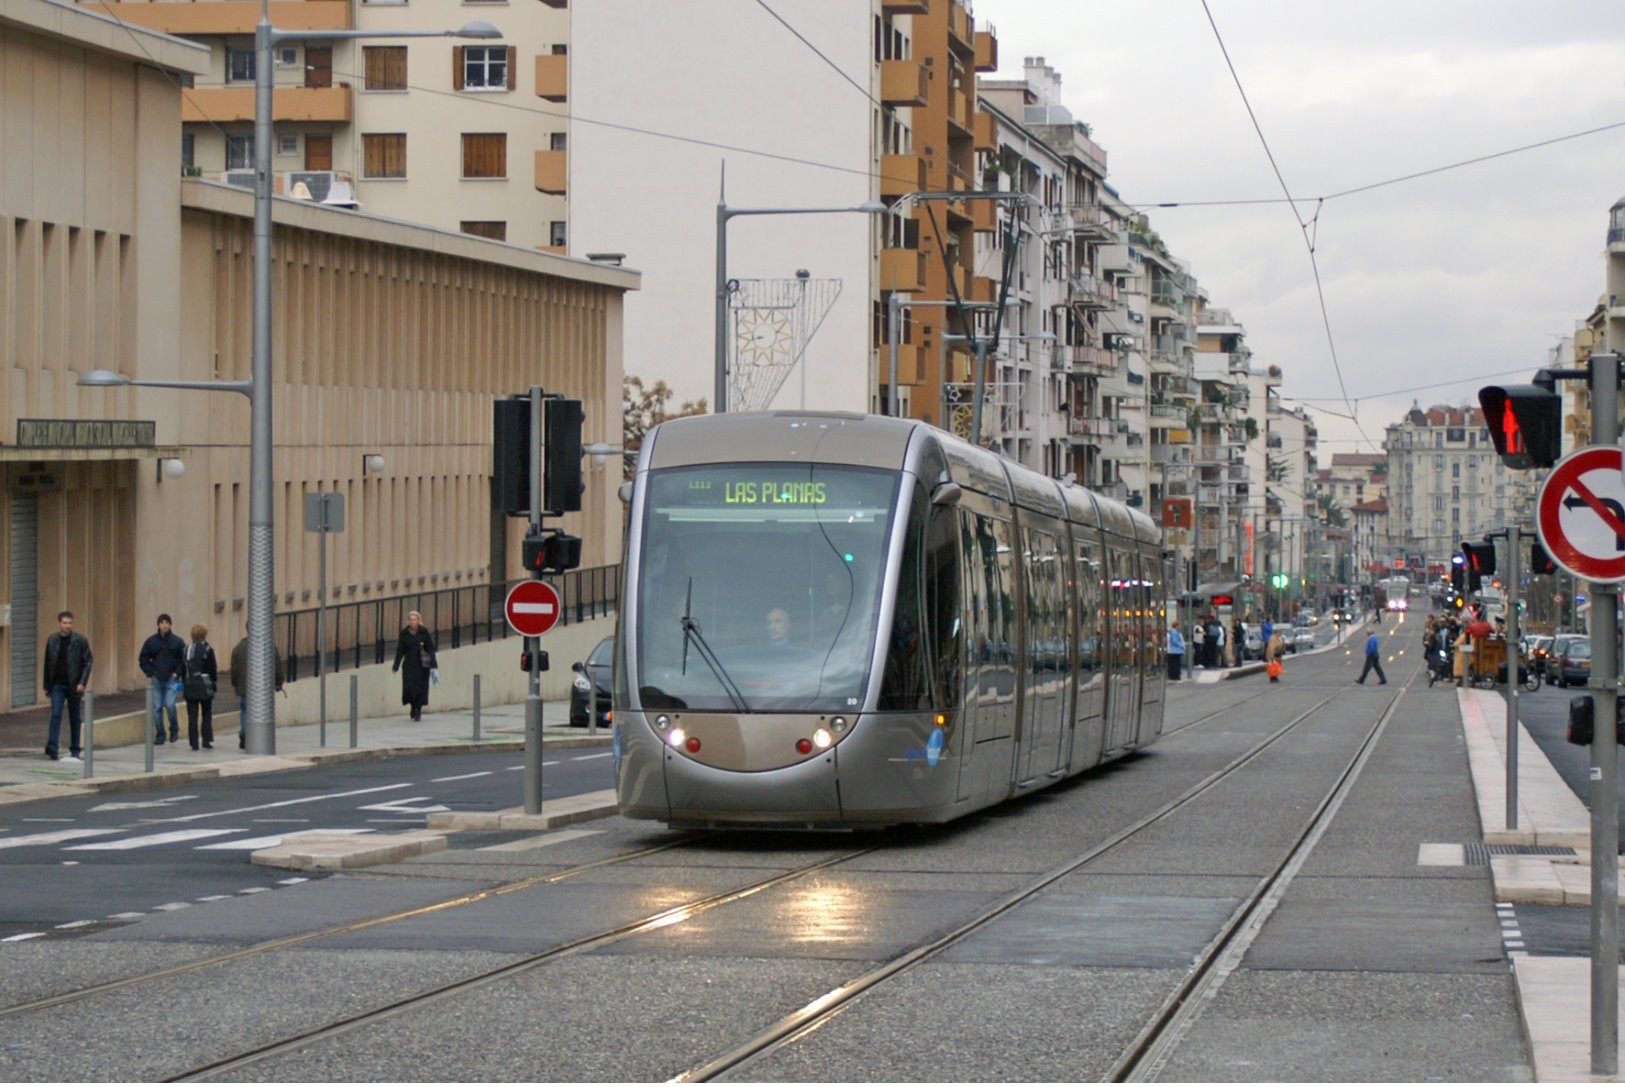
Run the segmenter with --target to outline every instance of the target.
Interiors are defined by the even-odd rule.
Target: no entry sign
[[[1550,558],[1563,569],[1580,578],[1603,583],[1625,581],[1625,481],[1620,448],[1595,445],[1573,452],[1556,463],[1537,497],[1537,533]]]
[[[505,601],[505,614],[508,624],[516,633],[529,637],[541,636],[552,629],[557,622],[561,611],[558,594],[549,583],[534,580],[520,581],[510,588]]]

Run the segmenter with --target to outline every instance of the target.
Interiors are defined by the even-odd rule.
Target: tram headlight
[[[833,741],[833,737],[829,731],[823,728],[816,729],[812,736],[813,743],[820,749],[825,749],[829,747]]]
[[[681,747],[686,737],[685,731],[681,728],[672,728],[667,735],[667,740],[670,745],[674,747]]]

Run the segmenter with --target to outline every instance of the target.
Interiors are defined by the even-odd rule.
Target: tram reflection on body
[[[626,576],[614,673],[615,776],[622,814],[681,826],[843,828],[946,821],[1063,779],[1156,741],[1162,730],[1165,558],[1152,520],[1116,501],[1045,477],[917,421],[839,413],[783,412],[683,418],[662,424],[645,435],[631,491]]]

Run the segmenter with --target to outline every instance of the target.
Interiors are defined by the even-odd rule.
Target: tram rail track
[[[670,1083],[707,1082],[748,1069],[754,1064],[808,1035],[844,1012],[869,991],[927,961],[1165,819],[1220,784],[1273,747],[1340,694],[1340,690],[1326,696],[1254,746],[1179,795],[1089,849],[1010,892],[949,931],[899,955],[809,1002],[736,1046],[671,1078]],[[1265,875],[1221,927],[1183,979],[1113,1065],[1111,1082],[1135,1082],[1153,1076],[1250,945],[1355,781],[1418,671],[1414,670],[1396,690],[1355,753],[1290,846],[1283,860]],[[1218,713],[1182,726],[1189,727]],[[1223,712],[1252,700],[1246,699]]]

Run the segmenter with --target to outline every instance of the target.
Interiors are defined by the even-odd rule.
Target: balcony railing
[[[1098,418],[1084,418],[1074,417],[1069,421],[1068,432],[1071,436],[1076,437],[1103,439],[1112,433],[1112,421]]]
[[[1071,277],[1068,282],[1069,300],[1072,304],[1084,309],[1102,310],[1111,308],[1117,303],[1118,295],[1116,286],[1106,282],[1095,276],[1086,274]]]
[[[504,601],[511,582],[436,590],[375,600],[327,606],[329,634],[326,650],[330,672],[391,661],[394,647],[410,611],[418,611],[442,651],[512,637],[504,617]],[[561,626],[615,613],[619,604],[621,569],[620,565],[572,570],[548,579],[560,595]],[[290,682],[315,672],[316,632],[320,610],[312,608],[275,615],[273,631],[276,647],[286,664],[286,677]]]

